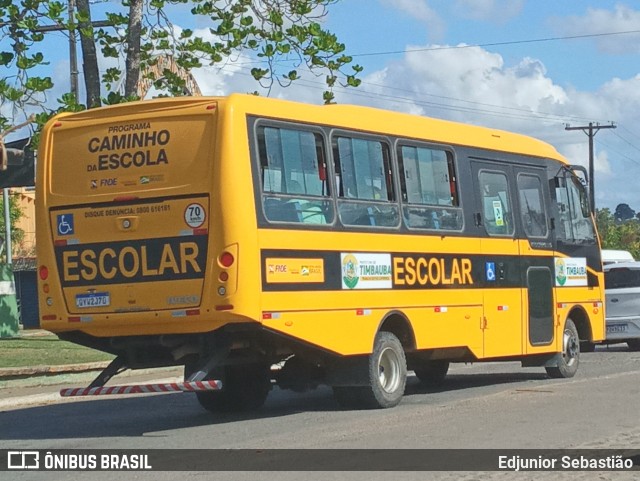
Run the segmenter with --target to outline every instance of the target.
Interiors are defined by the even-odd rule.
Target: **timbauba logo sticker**
[[[392,268],[391,255],[388,253],[341,253],[342,279],[342,289],[392,289]]]
[[[563,259],[557,259],[555,263],[555,269],[557,285],[564,286],[567,280],[566,269],[565,263]]]
[[[358,283],[359,279],[358,272],[358,261],[356,257],[352,254],[343,254],[342,263],[342,274],[343,288],[354,289]]]
[[[586,258],[582,257],[570,257],[568,258],[557,258],[555,261],[555,271],[556,285],[566,287],[589,286],[587,262]]]

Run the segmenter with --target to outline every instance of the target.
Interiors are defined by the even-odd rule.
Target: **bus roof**
[[[241,112],[258,116],[295,121],[303,123],[314,123],[353,130],[353,129],[388,135],[393,135],[446,144],[481,148],[495,151],[555,159],[567,164],[566,159],[550,144],[529,136],[501,130],[370,107],[344,104],[317,105],[245,94],[234,93],[226,97],[194,97],[160,98],[104,107],[98,110],[102,116],[114,115],[116,110],[123,111],[139,111],[146,106],[156,108],[163,104],[177,104],[190,105],[215,101],[231,109],[236,113]],[[96,109],[72,114],[60,114],[55,118],[67,120],[82,120],[97,115]]]
[[[369,107],[344,104],[315,105],[243,94],[233,94],[226,98],[236,110],[240,109],[250,114],[265,115],[307,122],[318,123],[339,127],[401,136],[447,144],[477,147],[497,151],[554,159],[567,163],[566,159],[551,145],[538,139],[524,135],[501,130],[433,118]]]

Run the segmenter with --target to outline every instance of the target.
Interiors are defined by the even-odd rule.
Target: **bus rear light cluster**
[[[225,269],[229,268],[234,265],[235,259],[233,254],[227,251],[223,251],[218,257],[218,261],[219,265]],[[228,281],[229,278],[229,274],[226,270],[222,270],[219,275],[218,280],[223,283]],[[227,292],[226,286],[218,286],[217,292],[219,296],[225,296]]]

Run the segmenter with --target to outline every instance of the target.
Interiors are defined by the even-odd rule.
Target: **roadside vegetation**
[[[6,339],[0,339],[0,368],[32,367],[39,366],[54,366],[68,364],[107,361],[111,360],[114,356],[81,346],[60,340],[54,334],[44,336],[29,336]]]
[[[596,222],[603,249],[617,249],[629,251],[633,255],[635,259],[640,259],[640,219],[634,210],[630,209],[627,204],[620,204],[613,213],[608,208],[598,209],[596,213]]]

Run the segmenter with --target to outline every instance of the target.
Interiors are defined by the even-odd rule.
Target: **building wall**
[[[24,239],[20,244],[12,246],[12,253],[14,258],[31,257],[35,257],[35,245],[36,241],[35,234],[35,190],[31,188],[20,187],[11,189],[10,193],[17,198],[23,214],[15,226],[24,231]]]

